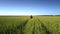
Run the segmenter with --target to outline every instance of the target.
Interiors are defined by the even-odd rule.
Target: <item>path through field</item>
[[[0,17],[0,34],[60,34],[60,17],[58,16],[54,17],[56,16],[52,17],[50,16],[48,17],[49,16],[44,17],[40,16],[39,18],[38,16],[31,18],[33,19],[29,19],[29,17],[14,17],[10,16],[12,17],[8,17],[4,16],[6,17]]]
[[[26,23],[25,27],[23,31],[24,34],[50,34],[50,33],[41,21],[37,18],[34,18],[32,19],[27,22]]]

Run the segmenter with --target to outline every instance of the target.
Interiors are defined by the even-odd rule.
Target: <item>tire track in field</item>
[[[21,34],[50,34],[50,33],[46,27],[43,23],[41,23],[43,22],[38,19],[33,19],[25,21],[25,23],[23,25],[23,30],[21,30]]]
[[[34,28],[35,30],[34,24],[35,26],[34,21],[33,19],[32,19],[28,21],[24,29],[24,34],[34,34]]]
[[[39,23],[40,23],[42,28],[45,30],[46,34],[50,34],[50,32],[47,28],[42,22],[42,20],[41,22],[38,18]]]
[[[41,28],[42,26],[40,25],[41,23],[39,23],[38,19],[35,19],[33,20],[34,22],[31,23],[30,25],[33,24],[33,27],[31,32],[32,32],[31,34],[42,34],[42,33],[45,34],[46,32],[44,30],[42,31],[42,28]],[[44,31],[44,32],[43,32]]]
[[[33,28],[32,34],[34,34],[35,28],[35,26]],[[34,24],[35,25],[35,21]]]
[[[43,30],[43,29],[40,22],[39,23],[38,19],[35,19],[35,23],[34,28],[35,26],[35,32],[33,33],[38,34],[46,34],[45,30]]]
[[[37,34],[41,34],[41,31],[38,31],[42,29],[38,27],[40,27],[40,23],[38,22],[37,17],[34,22],[35,22],[34,28],[35,26],[35,32],[33,33]]]
[[[28,21],[26,24],[26,25],[24,29],[25,30],[24,34],[49,34],[46,27],[44,25],[39,19],[35,19]]]
[[[25,27],[25,26],[28,22],[30,20],[26,20],[26,21],[18,26],[17,27],[18,30],[20,30],[20,34],[24,34],[23,31]]]

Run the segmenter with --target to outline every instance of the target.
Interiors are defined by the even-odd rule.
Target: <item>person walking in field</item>
[[[30,18],[32,19],[33,18],[31,14]]]

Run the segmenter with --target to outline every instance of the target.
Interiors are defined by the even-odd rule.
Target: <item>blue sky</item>
[[[60,0],[0,0],[0,15],[60,15]]]

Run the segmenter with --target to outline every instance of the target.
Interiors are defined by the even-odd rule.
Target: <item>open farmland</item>
[[[33,18],[31,20],[29,16],[0,16],[0,34],[60,34],[60,16],[33,16]]]

